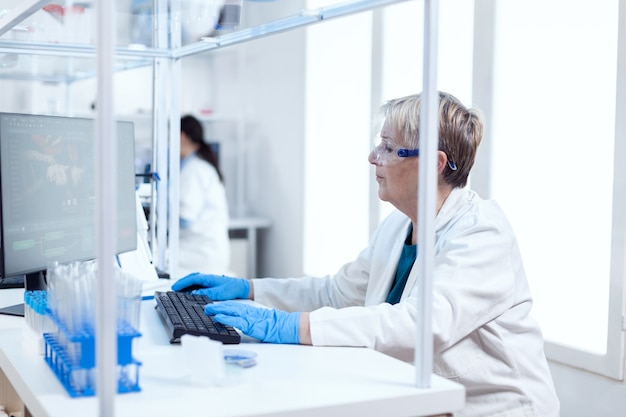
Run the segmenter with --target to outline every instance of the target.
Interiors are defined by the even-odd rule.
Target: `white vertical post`
[[[246,185],[247,181],[247,172],[246,168],[249,164],[251,155],[247,152],[246,139],[247,135],[246,128],[246,115],[243,109],[246,109],[245,103],[245,99],[247,91],[246,87],[248,83],[244,56],[245,51],[240,46],[237,50],[237,74],[239,82],[238,85],[238,105],[240,109],[237,119],[236,155],[239,155],[236,159],[236,202],[235,207],[237,216],[242,217],[248,215],[248,202],[246,197],[247,193]]]
[[[168,208],[170,181],[168,156],[169,136],[169,104],[165,97],[168,97],[168,87],[167,82],[172,78],[170,73],[169,58],[156,58],[154,63],[153,86],[153,119],[154,153],[153,162],[160,179],[156,184],[156,204],[150,207],[156,209],[156,216],[152,215],[155,220],[157,253],[155,257],[157,267],[166,272],[168,265],[167,261],[168,235]],[[154,10],[153,17],[156,21],[153,33],[153,44],[160,49],[169,48],[169,31],[163,29],[169,27],[169,0],[153,0],[153,6]]]
[[[169,252],[169,271],[173,279],[178,277],[179,251],[179,246],[180,168],[180,127],[181,105],[181,94],[193,94],[189,92],[181,92],[181,58],[170,58],[168,62],[168,70],[169,76],[167,94],[170,108],[169,131],[168,139],[169,147],[169,208],[168,228],[169,240],[168,246]],[[170,4],[170,48],[180,48],[182,43],[181,0],[172,0]]]
[[[492,187],[491,167],[493,143],[491,139],[493,130],[494,98],[494,84],[496,36],[496,19],[498,2],[491,0],[474,0],[474,23],[473,38],[474,38],[472,98],[473,103],[480,108],[484,118],[484,135],[471,172],[471,188],[482,196],[490,196]]]
[[[382,88],[383,82],[383,61],[384,63],[383,42],[384,24],[383,11],[379,9],[372,10],[371,66],[372,70],[370,87],[371,89],[371,114],[372,118],[378,116],[378,112],[381,104],[384,101]],[[369,189],[369,203],[370,211],[368,236],[371,236],[380,224],[381,216],[381,208],[380,199],[378,195],[378,184],[376,180],[375,170],[370,170]],[[371,146],[371,140],[377,132],[371,132],[367,146]]]
[[[166,103],[163,99],[166,95],[166,86],[163,81],[169,79],[169,68],[166,59],[160,58],[156,58],[154,68],[154,86],[155,106],[153,110],[153,126],[156,145],[155,170],[161,179],[156,183],[156,234],[157,248],[156,263],[158,268],[164,271],[167,270],[167,257],[168,235],[167,230],[168,208],[169,173],[168,164],[168,126],[167,107]]]
[[[97,207],[96,212],[97,232],[98,286],[96,316],[96,338],[97,392],[99,408],[99,416],[104,417],[114,416],[117,386],[116,375],[117,352],[116,317],[116,300],[113,264],[116,246],[117,203],[115,173],[117,172],[116,163],[117,140],[113,114],[113,73],[115,34],[115,1],[97,1],[97,8],[97,97],[96,140],[98,152],[97,165]]]
[[[166,190],[161,183],[166,174],[162,170],[166,163],[162,161],[162,150],[163,136],[160,121],[163,117],[160,115],[165,114],[164,105],[159,99],[161,92],[161,72],[162,58],[154,58],[152,62],[152,148],[151,171],[157,173],[160,179],[151,178],[151,194],[149,223],[151,250],[156,267],[161,270],[165,270],[166,260],[166,233],[164,221],[160,222],[157,228],[157,223],[165,211],[167,202],[161,193]],[[167,18],[162,16],[162,10],[166,10],[165,0],[153,0],[152,28],[151,47],[158,48],[168,45],[165,30],[157,30],[166,27]]]
[[[433,351],[432,322],[432,288],[434,257],[434,222],[436,214],[437,182],[438,118],[437,62],[438,4],[438,0],[425,0],[424,21],[423,89],[421,98],[420,117],[420,133],[419,144],[420,152],[418,202],[418,252],[417,263],[419,274],[422,278],[419,283],[417,306],[417,336],[415,353],[416,381],[418,387],[425,388],[430,387],[430,379],[432,371]]]

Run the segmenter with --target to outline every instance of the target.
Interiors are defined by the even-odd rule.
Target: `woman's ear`
[[[438,151],[437,156],[437,171],[438,175],[442,174],[447,164],[447,157],[446,153],[442,151]]]

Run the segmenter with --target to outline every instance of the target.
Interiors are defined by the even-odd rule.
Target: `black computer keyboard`
[[[198,336],[206,336],[211,339],[220,341],[226,344],[236,344],[240,343],[241,338],[239,333],[232,327],[221,324],[213,321],[213,316],[208,316],[204,314],[204,306],[212,301],[209,297],[202,295],[198,295],[187,293],[169,291],[165,292],[157,291],[155,293],[156,309],[168,332],[170,339],[170,343],[179,343],[182,335],[187,334]]]

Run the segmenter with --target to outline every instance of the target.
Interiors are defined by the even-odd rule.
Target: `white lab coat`
[[[495,202],[484,200],[469,189],[455,189],[446,200],[435,220],[436,235],[433,287],[434,373],[465,385],[467,396],[466,407],[455,415],[459,417],[558,417],[559,407],[543,348],[543,338],[538,326],[529,315],[532,301],[516,239],[506,217]],[[409,219],[401,212],[393,212],[381,225],[372,237],[369,246],[361,252],[356,260],[343,266],[336,275],[319,278],[254,279],[255,301],[289,311],[310,311],[310,327],[313,344],[320,346],[361,346],[375,349],[406,361],[413,361],[416,336],[416,283],[418,279],[416,268],[411,271],[400,302],[394,306],[385,302],[393,281],[396,267],[410,223]]]
[[[217,172],[212,165],[195,154],[191,154],[181,162],[180,183],[180,201],[179,266],[178,275],[183,276],[191,272],[199,272],[219,274],[229,274],[230,252],[230,245],[228,232],[229,218],[228,205],[224,186],[219,179]]]

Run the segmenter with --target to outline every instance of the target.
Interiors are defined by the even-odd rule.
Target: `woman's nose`
[[[375,165],[378,164],[379,160],[378,155],[376,151],[376,149],[373,149],[368,156],[368,162]]]

